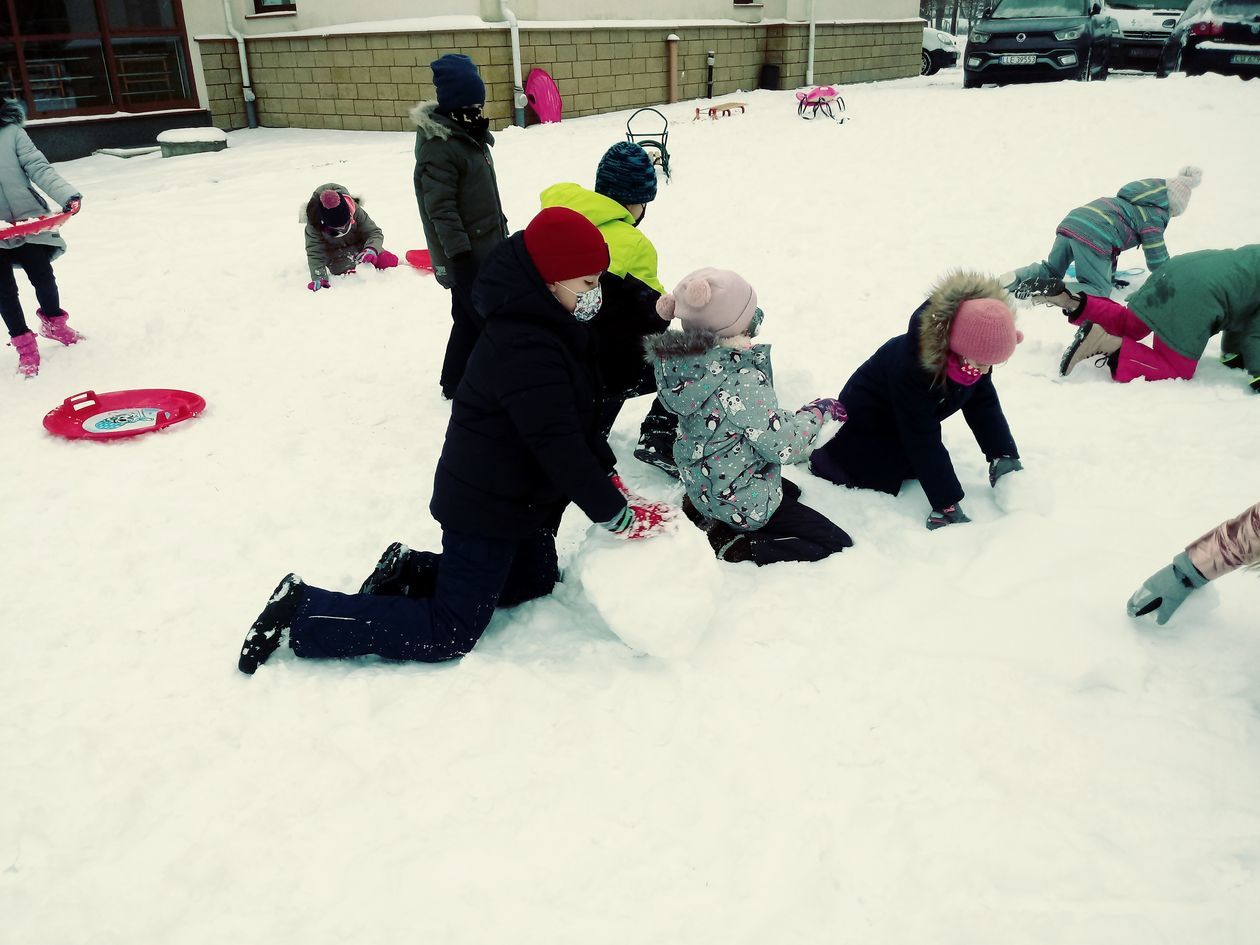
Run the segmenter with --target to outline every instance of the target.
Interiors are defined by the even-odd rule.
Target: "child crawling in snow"
[[[383,249],[383,233],[354,197],[341,184],[329,183],[318,187],[306,204],[302,218],[305,225],[305,243],[311,280],[306,287],[312,291],[330,288],[329,275],[353,274],[358,264],[371,265],[378,269],[392,268],[398,265],[397,255]]]

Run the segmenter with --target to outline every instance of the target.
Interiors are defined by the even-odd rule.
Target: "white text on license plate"
[[[1005,65],[1028,65],[1035,64],[1037,60],[1037,56],[1030,54],[1005,54],[1001,56],[1001,63]]]
[[[1230,60],[1231,64],[1240,65],[1260,65],[1260,55],[1239,54],[1232,56]]]

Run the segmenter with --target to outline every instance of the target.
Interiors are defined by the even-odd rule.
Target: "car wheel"
[[[1092,81],[1093,77],[1092,72],[1092,50],[1087,56],[1086,60],[1080,72],[1077,77],[1078,81],[1085,82]]]
[[[933,62],[932,58],[927,50],[921,51],[921,69],[920,74],[924,76],[929,76],[934,74],[938,71]]]
[[[1094,81],[1106,81],[1109,76],[1109,59],[1104,59],[1104,61],[1098,72],[1094,78]]]

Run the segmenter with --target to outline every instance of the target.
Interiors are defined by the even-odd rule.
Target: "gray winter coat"
[[[436,113],[437,102],[420,102],[409,113],[417,128],[415,155],[414,187],[427,244],[438,281],[449,289],[453,283],[446,271],[449,259],[462,253],[471,252],[478,267],[497,244],[508,236],[507,221],[502,209],[491,152],[494,137],[487,131],[484,145],[445,116]]]
[[[769,345],[738,348],[721,345],[715,333],[688,328],[681,331],[667,331],[644,339],[644,345],[654,369],[661,403],[680,418],[673,452],[681,480],[692,502],[705,516],[748,531],[763,527],[781,503],[783,495],[780,465],[803,462],[810,454],[822,424],[811,411],[792,412],[781,409],[773,388]]]
[[[78,191],[55,171],[22,127],[25,117],[23,109],[7,100],[0,108],[0,219],[12,223],[59,211],[72,199],[81,197]],[[64,252],[66,245],[57,230],[47,230],[40,233],[0,241],[0,248],[13,249],[27,242],[51,246],[53,251],[51,258],[55,259]],[[44,191],[57,205],[52,209],[32,184]]]
[[[312,280],[327,278],[329,271],[338,275],[355,268],[357,256],[367,248],[378,254],[383,247],[383,233],[362,207],[361,198],[353,196],[340,184],[328,183],[316,188],[307,204],[303,208],[300,219],[305,225],[305,243],[308,260],[308,267]],[[350,197],[355,202],[354,225],[345,236],[334,237],[325,232],[318,222],[318,193],[329,189]]]

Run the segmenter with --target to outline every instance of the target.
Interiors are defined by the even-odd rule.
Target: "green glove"
[[[1173,563],[1148,578],[1137,592],[1132,595],[1127,604],[1127,611],[1130,617],[1140,617],[1155,611],[1157,625],[1164,625],[1192,591],[1209,582],[1194,566],[1184,551],[1173,559]]]

